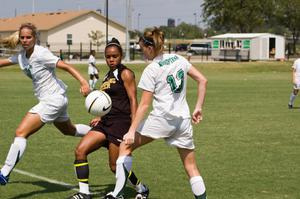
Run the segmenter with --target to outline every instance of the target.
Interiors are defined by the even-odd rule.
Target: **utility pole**
[[[131,0],[126,0],[126,48],[125,57],[125,61],[130,61],[130,56],[129,41],[130,39],[129,32],[131,24]]]
[[[137,30],[140,31],[140,19],[141,13],[138,13],[138,25]]]
[[[36,13],[35,12],[35,0],[32,0],[32,14]]]
[[[108,0],[106,0],[106,44],[108,44]]]

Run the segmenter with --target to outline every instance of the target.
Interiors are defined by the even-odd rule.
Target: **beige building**
[[[22,23],[26,22],[30,22],[36,25],[36,26],[39,31],[39,40],[41,45],[50,47],[52,51],[56,52],[61,50],[66,51],[71,50],[71,52],[77,52],[81,51],[85,52],[89,52],[91,48],[97,50],[103,50],[106,40],[106,17],[95,11],[89,10],[82,10],[78,11],[63,11],[47,13],[38,13],[23,15],[12,18],[4,18],[0,19],[0,37],[4,37],[11,34],[17,30]],[[126,37],[126,28],[118,23],[110,20],[108,22],[108,37],[109,41],[113,37],[117,38],[124,47]],[[99,41],[104,43],[98,47],[92,44],[88,34],[94,31],[99,31],[104,35]]]

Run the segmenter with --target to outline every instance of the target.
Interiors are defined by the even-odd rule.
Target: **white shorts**
[[[29,110],[30,113],[34,113],[39,114],[40,118],[43,123],[51,123],[55,121],[61,122],[66,121],[69,119],[68,113],[67,112],[68,100],[66,96],[65,95],[55,94],[55,95],[44,97],[44,98],[40,100],[40,102]]]
[[[93,66],[89,66],[88,69],[88,74],[90,75],[94,75],[98,74],[98,70],[94,67]]]
[[[194,149],[195,147],[193,141],[193,129],[192,127],[190,118],[185,119],[179,118],[175,118],[172,120],[167,120],[161,117],[153,116],[154,115],[149,115],[147,119],[142,122],[139,126],[137,130],[141,135],[155,139],[164,138],[167,143],[172,146],[175,146],[179,148]]]

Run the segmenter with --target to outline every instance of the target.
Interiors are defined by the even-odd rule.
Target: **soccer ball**
[[[112,103],[111,99],[109,95],[103,91],[98,90],[94,90],[96,91],[93,91],[86,97],[85,102],[85,106],[88,112],[93,115],[96,116],[103,116],[107,114],[111,109],[112,105]]]

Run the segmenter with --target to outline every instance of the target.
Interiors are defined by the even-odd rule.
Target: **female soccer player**
[[[16,164],[21,158],[25,150],[27,138],[36,132],[47,123],[53,123],[64,135],[83,136],[89,131],[90,127],[82,124],[73,125],[70,120],[67,111],[68,100],[66,94],[67,86],[55,76],[55,68],[59,68],[64,70],[71,74],[74,78],[78,80],[80,84],[80,92],[85,96],[90,92],[88,83],[78,71],[73,67],[65,63],[55,56],[47,49],[36,44],[37,38],[37,29],[32,23],[25,23],[20,26],[18,34],[13,37],[1,40],[1,43],[10,47],[14,47],[20,42],[22,46],[22,50],[15,55],[7,59],[0,60],[0,67],[18,64],[25,74],[32,80],[34,92],[39,101],[39,103],[30,109],[24,117],[16,130],[14,142],[12,144],[8,153],[5,163],[0,172],[0,184],[4,185],[8,182],[9,176]]]
[[[93,90],[95,89],[95,86],[99,78],[98,73],[98,69],[96,65],[95,52],[95,50],[91,50],[90,55],[88,61],[89,62],[88,69],[88,73],[90,78],[89,81],[90,89]]]
[[[293,64],[292,66],[293,72],[292,70],[292,75],[293,89],[291,94],[290,95],[290,99],[288,104],[288,108],[291,109],[293,108],[293,105],[296,97],[299,91],[300,87],[300,59],[296,59]]]
[[[164,35],[159,29],[155,28],[151,31],[146,31],[140,39],[139,43],[145,57],[152,61],[144,70],[139,83],[138,87],[142,89],[142,96],[134,119],[128,131],[124,136],[120,148],[119,156],[117,161],[116,178],[116,183],[114,191],[106,195],[105,199],[112,199],[117,198],[121,193],[132,165],[132,159],[131,154],[133,150],[156,139],[163,138],[168,144],[177,148],[187,174],[190,179],[191,188],[195,198],[206,199],[206,192],[204,183],[196,164],[192,134],[193,132],[191,122],[198,124],[202,119],[202,108],[205,97],[207,80],[203,75],[182,56],[175,54],[164,54]],[[198,88],[198,98],[191,119],[189,108],[186,99],[186,93],[187,75],[197,82]],[[148,117],[145,121],[141,122],[150,105],[153,99],[153,109]]]
[[[94,119],[90,124],[94,127],[81,140],[75,151],[75,160],[74,165],[80,189],[78,193],[72,196],[70,199],[79,199],[77,198],[87,199],[91,198],[88,181],[89,175],[89,168],[87,158],[88,155],[103,146],[108,148],[110,170],[115,173],[116,167],[116,161],[118,157],[120,141],[122,141],[124,135],[128,130],[132,120],[135,116],[137,106],[135,77],[133,72],[121,63],[123,52],[120,44],[117,39],[113,38],[107,45],[105,49],[105,56],[106,62],[109,67],[109,70],[105,77],[100,89],[106,92],[112,98],[112,107],[110,112],[101,118]],[[129,170],[129,181],[134,185],[137,192],[137,199],[147,199],[149,192],[148,188],[139,181],[134,174],[134,173]]]

